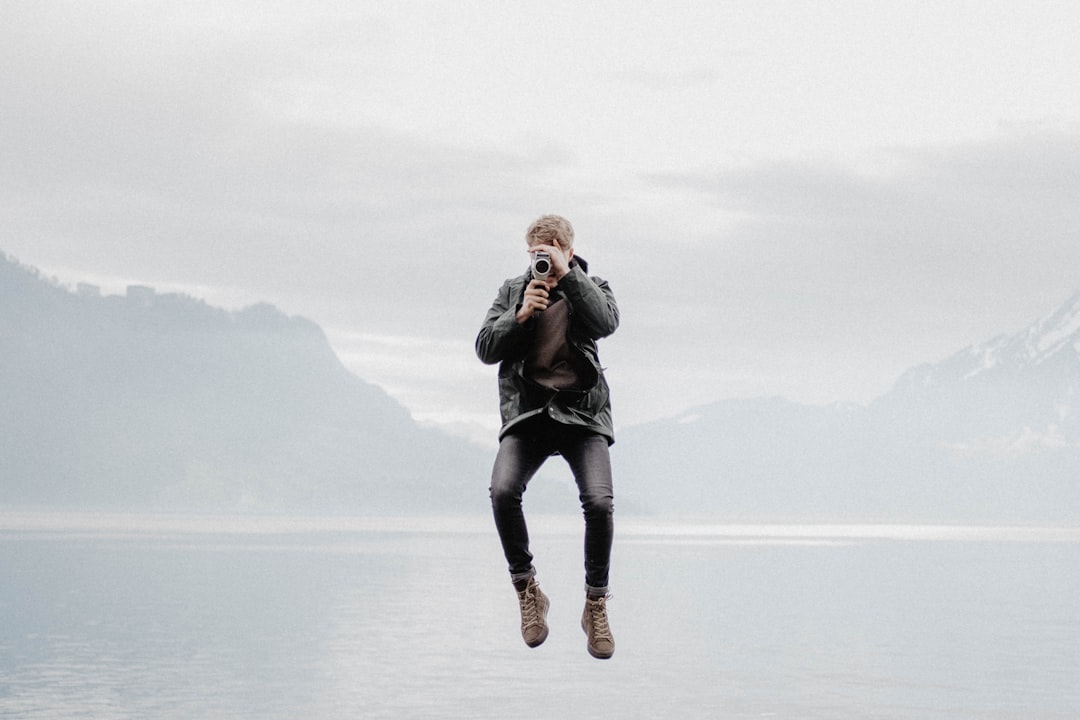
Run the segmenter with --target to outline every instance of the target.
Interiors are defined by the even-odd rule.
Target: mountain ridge
[[[968,379],[984,373],[1002,369],[1009,371],[1021,371],[1051,360],[1062,353],[1070,360],[1080,360],[1080,291],[1077,291],[1057,309],[1016,333],[998,335],[984,342],[968,346],[936,364],[926,363],[915,367],[902,374],[896,385],[934,385],[934,373],[942,373],[947,370],[946,379]]]
[[[368,514],[486,513],[490,451],[414,423],[406,409],[380,389],[343,367],[318,325],[261,303],[232,313],[199,300],[133,284],[124,295],[103,295],[91,285],[69,290],[0,253],[0,504],[11,506]],[[704,516],[735,521],[1079,523],[1080,509],[1080,292],[1056,309],[1017,332],[992,338],[903,373],[890,390],[868,404],[803,405],[778,397],[726,400],[692,408],[676,416],[620,429],[612,457],[621,512]],[[537,482],[530,486],[527,508],[564,512],[575,508],[572,484]],[[555,461],[548,470],[566,471]]]
[[[416,511],[470,507],[484,498],[470,480],[486,461],[480,451],[413,422],[406,409],[376,386],[353,375],[340,362],[318,325],[261,303],[231,313],[185,295],[156,293],[151,287],[132,285],[125,295],[103,295],[85,284],[73,293],[4,255],[0,255],[0,389],[6,401],[0,405],[0,478],[0,502],[20,505],[336,511],[356,513]]]

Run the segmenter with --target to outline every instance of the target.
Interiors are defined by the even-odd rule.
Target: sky
[[[499,426],[495,369],[476,360],[472,341],[500,284],[526,268],[524,229],[541,213],[564,214],[576,227],[576,252],[614,289],[623,325],[599,346],[612,390],[617,427],[638,424],[728,398],[776,395],[803,403],[866,403],[886,392],[904,370],[1029,325],[1080,289],[1080,6],[1072,2],[641,2],[203,2],[6,0],[0,9],[0,250],[66,284],[90,282],[113,294],[134,283],[189,294],[232,310],[263,301],[320,323],[345,366],[402,401],[418,421],[490,444]]]

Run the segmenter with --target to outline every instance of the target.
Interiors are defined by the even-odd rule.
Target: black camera
[[[531,269],[533,278],[536,280],[546,281],[551,272],[552,268],[550,256],[547,252],[542,251],[534,252]]]

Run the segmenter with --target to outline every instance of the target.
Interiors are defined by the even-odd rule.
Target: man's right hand
[[[519,324],[523,324],[529,320],[536,312],[541,311],[547,308],[549,303],[549,295],[546,283],[540,280],[532,280],[525,291],[522,305],[516,314],[516,319]]]

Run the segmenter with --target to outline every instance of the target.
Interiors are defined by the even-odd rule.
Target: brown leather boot
[[[587,646],[589,654],[598,659],[608,659],[614,654],[614,642],[608,621],[606,603],[610,595],[597,598],[591,598],[587,597],[581,623],[583,629],[587,636]]]
[[[546,621],[549,604],[547,596],[541,591],[535,578],[529,578],[527,585],[524,589],[517,592],[521,616],[521,632],[526,645],[530,647],[537,647],[545,641],[549,631]]]

